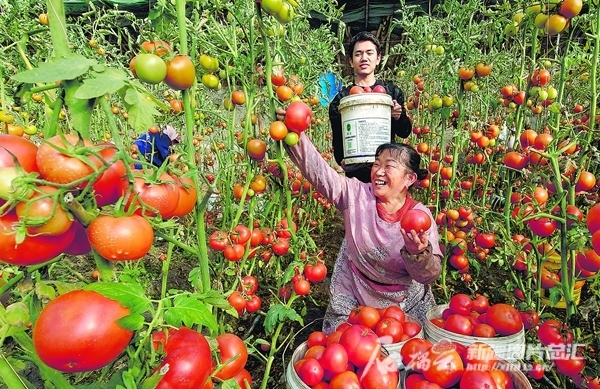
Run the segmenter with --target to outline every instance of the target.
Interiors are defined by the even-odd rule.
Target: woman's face
[[[386,199],[390,199],[395,198],[407,193],[408,189],[416,180],[416,173],[413,172],[403,163],[392,155],[389,150],[384,150],[377,158],[374,162],[371,172],[371,180],[372,186],[375,196]]]

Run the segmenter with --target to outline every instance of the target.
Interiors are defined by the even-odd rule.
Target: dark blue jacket
[[[141,135],[134,143],[137,147],[139,151],[139,155],[143,157],[148,161],[159,168],[171,153],[170,147],[172,142],[168,135],[164,134],[162,131],[157,133],[152,133],[148,132]],[[141,164],[139,167],[136,163],[136,168],[141,168]]]

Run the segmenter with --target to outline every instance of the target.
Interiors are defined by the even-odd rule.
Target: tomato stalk
[[[596,18],[594,22],[595,24],[593,30],[596,33],[593,35],[594,39],[593,53],[591,57],[590,74],[590,84],[591,96],[590,100],[589,129],[587,130],[586,145],[589,145],[592,141],[595,127],[598,96],[597,88],[598,82],[598,71],[597,69],[600,64],[598,58],[600,55],[600,6],[597,2],[595,12]],[[590,14],[591,12],[591,2],[590,4]],[[583,152],[582,157],[583,159]]]

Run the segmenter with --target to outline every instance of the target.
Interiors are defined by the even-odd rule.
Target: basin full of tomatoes
[[[346,388],[350,387],[373,388],[397,388],[399,379],[399,352],[386,349],[392,345],[406,341],[422,334],[422,327],[417,320],[409,316],[398,306],[391,306],[384,308],[376,308],[369,306],[358,306],[350,312],[346,322],[339,325],[334,332],[328,335],[320,331],[313,331],[304,344],[295,351],[292,363],[293,372],[304,385],[313,388]]]
[[[450,298],[448,306],[444,308],[440,317],[432,317],[434,310],[438,310],[442,307],[437,307],[427,314],[430,323],[443,330],[451,333],[470,337],[489,338],[512,336],[523,331],[524,325],[523,320],[524,316],[514,307],[505,303],[490,304],[486,297],[479,294],[473,299],[468,295],[463,293],[457,293]],[[537,324],[537,320],[533,317],[526,322],[528,329]],[[532,324],[531,320],[536,321]]]
[[[434,344],[428,340],[415,338],[408,341],[402,351],[402,359],[408,370],[408,374],[404,381],[404,389],[424,388],[432,389],[447,388],[472,389],[479,388],[497,389],[532,388],[524,374],[513,365],[498,357],[491,346],[481,342],[475,342],[467,346],[461,344],[457,342],[443,341]]]

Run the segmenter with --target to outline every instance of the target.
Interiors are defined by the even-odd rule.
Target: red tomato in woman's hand
[[[430,228],[432,223],[431,218],[427,213],[422,210],[418,209],[412,209],[407,211],[400,221],[401,227],[403,229],[407,232],[413,230],[417,232],[422,231],[426,231]]]
[[[124,307],[120,303],[93,291],[76,290],[64,294],[51,301],[41,312],[35,324],[33,331],[33,344],[37,354],[44,363],[53,368],[61,371],[70,373],[88,371],[100,369],[113,361],[125,350],[134,333],[119,326],[117,320],[129,315],[129,309]]]
[[[300,133],[308,129],[311,123],[313,114],[311,108],[305,103],[301,101],[294,101],[287,107],[285,117],[285,124],[289,131]]]

